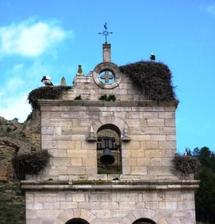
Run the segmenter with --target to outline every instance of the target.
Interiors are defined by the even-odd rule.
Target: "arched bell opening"
[[[105,124],[98,129],[97,134],[97,166],[98,174],[117,174],[121,173],[122,169],[121,148],[121,133],[120,129],[116,126],[112,124]]]
[[[74,218],[70,220],[65,223],[66,224],[89,224],[87,221],[80,218]]]
[[[132,223],[133,224],[157,224],[155,222],[150,219],[146,218],[141,218]]]

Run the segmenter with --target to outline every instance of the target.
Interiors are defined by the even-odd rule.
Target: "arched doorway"
[[[65,223],[66,224],[89,224],[87,221],[80,218],[74,218],[70,220]]]
[[[150,219],[145,218],[141,218],[132,223],[133,224],[157,224],[155,222]]]
[[[120,129],[116,126],[112,124],[105,124],[100,127],[97,132],[97,169],[99,174],[117,174],[121,173],[122,169],[121,148],[121,134]]]

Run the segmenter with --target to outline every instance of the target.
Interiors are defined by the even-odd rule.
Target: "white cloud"
[[[30,114],[31,110],[31,108],[29,104],[28,104],[26,100],[26,96],[25,94],[23,95],[18,96],[20,97],[8,99],[8,103],[1,111],[1,116],[7,119],[11,120],[15,118],[19,118],[19,121],[22,122],[26,120],[28,114]]]
[[[215,15],[215,4],[211,4],[213,5],[210,5],[206,8],[207,12],[213,15]]]
[[[42,85],[40,80],[43,75],[48,74],[52,76],[54,84],[56,83],[55,78],[59,72],[65,66],[55,63],[57,59],[53,57],[56,47],[67,38],[71,38],[72,32],[65,30],[55,21],[49,21],[47,22],[30,20],[15,24],[11,24],[8,26],[0,27],[0,59],[5,60],[6,66],[1,69],[1,75],[3,78],[0,84],[0,115],[8,119],[12,119],[16,117],[22,122],[26,119],[31,110],[31,106],[27,102],[28,93],[33,89]],[[9,61],[7,56],[21,56],[33,58],[33,60],[25,60],[25,58],[21,58],[21,62],[19,57],[14,57],[12,61]],[[61,80],[57,80],[58,84]]]
[[[28,114],[31,112],[31,108],[26,99],[27,97],[25,93],[22,93],[15,97],[8,97],[5,101],[4,99],[2,103],[5,105],[2,108],[1,106],[0,115],[1,116],[9,120],[11,120],[15,118],[19,118],[19,121],[22,122],[26,119]]]
[[[43,85],[40,81],[42,77],[42,75],[46,74],[50,74],[53,79],[53,83],[57,85],[60,83],[60,77],[53,75],[56,74],[56,68],[60,68],[60,65],[54,64],[50,64],[48,63],[44,65],[42,60],[38,58],[36,60],[30,61],[31,62],[26,64],[24,63],[18,63],[10,67],[4,74],[9,78],[5,82],[0,83],[0,115],[7,119],[12,119],[16,117],[22,122],[26,119],[31,110],[31,106],[27,102],[28,94],[31,90],[39,87]]]
[[[26,119],[31,110],[31,106],[27,102],[28,93],[33,89],[37,87],[41,84],[40,81],[41,76],[46,69],[38,60],[34,60],[33,62],[28,65],[18,63],[12,67],[5,73],[8,78],[5,83],[0,84],[0,115],[7,119],[12,119],[16,117],[22,122]]]
[[[71,31],[66,31],[62,28],[55,22],[45,22],[32,20],[28,20],[20,23],[15,24],[11,24],[8,26],[0,27],[0,55],[4,56],[5,55],[19,55],[29,57],[36,57],[41,55],[49,49],[54,47],[61,42],[67,38],[71,36]]]
[[[19,91],[23,88],[24,82],[21,78],[15,77],[11,77],[5,84],[3,88],[1,88],[0,95],[0,116],[10,120],[14,118],[19,118],[20,121],[24,121],[29,113],[31,109],[27,102],[27,93],[26,95],[23,91]]]

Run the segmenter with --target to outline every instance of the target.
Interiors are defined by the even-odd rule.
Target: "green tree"
[[[196,203],[196,216],[198,221],[202,221],[210,224],[214,224],[215,222],[215,153],[211,151],[208,147],[204,147],[200,149],[199,148],[195,148],[192,152],[192,156],[197,157],[199,160],[201,164],[201,169],[198,175],[198,177],[200,180],[200,186],[196,193],[195,197]]]

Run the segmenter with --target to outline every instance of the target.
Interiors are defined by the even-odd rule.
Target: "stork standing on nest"
[[[42,83],[46,86],[53,86],[53,83],[51,81],[51,77],[47,76],[43,76],[41,80]]]

